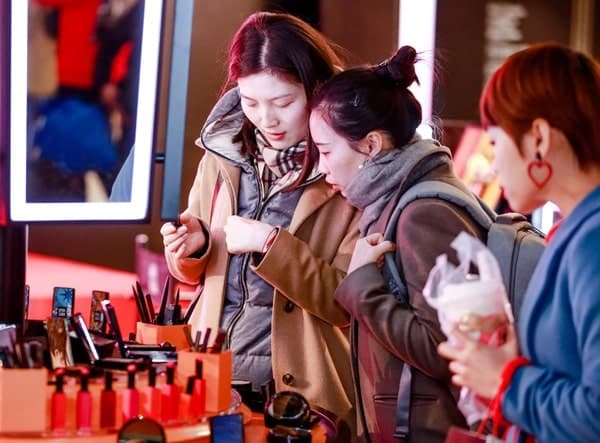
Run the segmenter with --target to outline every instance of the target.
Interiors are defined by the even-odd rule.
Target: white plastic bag
[[[513,321],[510,306],[498,264],[494,256],[480,240],[462,231],[450,245],[457,251],[459,265],[455,266],[448,262],[446,254],[437,257],[436,263],[430,272],[423,293],[428,303],[436,309],[442,330],[452,343],[452,331],[456,328],[487,344],[498,345],[503,342],[506,324]],[[486,417],[487,410],[487,402],[477,396],[467,388],[462,388],[458,405],[470,425]],[[470,273],[474,266],[477,270],[477,274]]]

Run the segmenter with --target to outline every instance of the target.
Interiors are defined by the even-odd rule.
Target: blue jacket
[[[544,253],[532,277],[522,308],[519,321],[519,340],[522,354],[533,363],[517,370],[503,399],[502,407],[505,417],[536,437],[537,442],[600,442],[600,187],[589,194],[563,222]]]

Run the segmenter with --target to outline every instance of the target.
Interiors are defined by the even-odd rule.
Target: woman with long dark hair
[[[194,331],[222,328],[227,332],[226,344],[234,354],[234,378],[251,381],[255,393],[273,378],[277,390],[292,390],[303,394],[312,404],[328,410],[342,420],[338,441],[351,441],[354,426],[353,389],[349,366],[348,313],[332,298],[335,289],[345,274],[357,235],[358,212],[337,192],[329,187],[317,169],[316,158],[307,147],[309,100],[316,85],[328,79],[341,65],[339,58],[323,36],[304,22],[290,15],[261,12],[250,16],[236,33],[229,54],[229,83],[235,86],[221,97],[202,128],[197,144],[205,151],[179,227],[168,223],[161,227],[169,269],[176,278],[187,283],[204,285],[190,319]]]

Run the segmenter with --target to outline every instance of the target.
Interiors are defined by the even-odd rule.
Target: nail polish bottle
[[[88,389],[89,373],[89,369],[85,368],[80,371],[80,388],[76,398],[76,426],[78,434],[89,435],[91,432],[92,402],[92,396]]]
[[[138,416],[139,410],[139,393],[135,386],[135,380],[137,368],[135,364],[129,364],[127,367],[127,388],[123,390],[122,397],[122,415],[123,423],[130,419]]]
[[[143,416],[156,420],[160,420],[161,416],[161,411],[162,393],[156,386],[156,367],[150,367],[149,370],[148,381],[148,385],[145,390],[143,404]]]
[[[178,420],[178,405],[180,398],[180,387],[174,383],[175,373],[175,362],[167,362],[166,371],[167,377],[166,384],[162,386],[162,395],[161,414],[163,423],[172,423]]]
[[[51,431],[55,434],[60,435],[66,433],[66,396],[63,390],[64,380],[64,368],[58,368],[55,372],[55,383],[56,387],[54,392],[52,393],[51,402]]]
[[[104,374],[104,388],[101,392],[100,401],[100,428],[114,429],[116,425],[116,392],[112,389],[113,377],[113,373],[107,370]]]
[[[206,403],[206,382],[203,378],[203,364],[202,360],[198,358],[195,363],[195,375],[193,379],[193,389],[190,404],[190,414],[193,419],[202,417],[205,413]]]

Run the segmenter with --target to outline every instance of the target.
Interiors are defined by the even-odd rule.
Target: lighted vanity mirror
[[[66,221],[141,220],[147,218],[150,192],[150,175],[152,158],[163,1],[157,0],[80,0],[76,2],[49,0],[11,0],[10,182],[10,218],[15,221]],[[131,180],[126,180],[126,192],[115,199],[110,197],[114,181],[130,151],[132,151]]]

